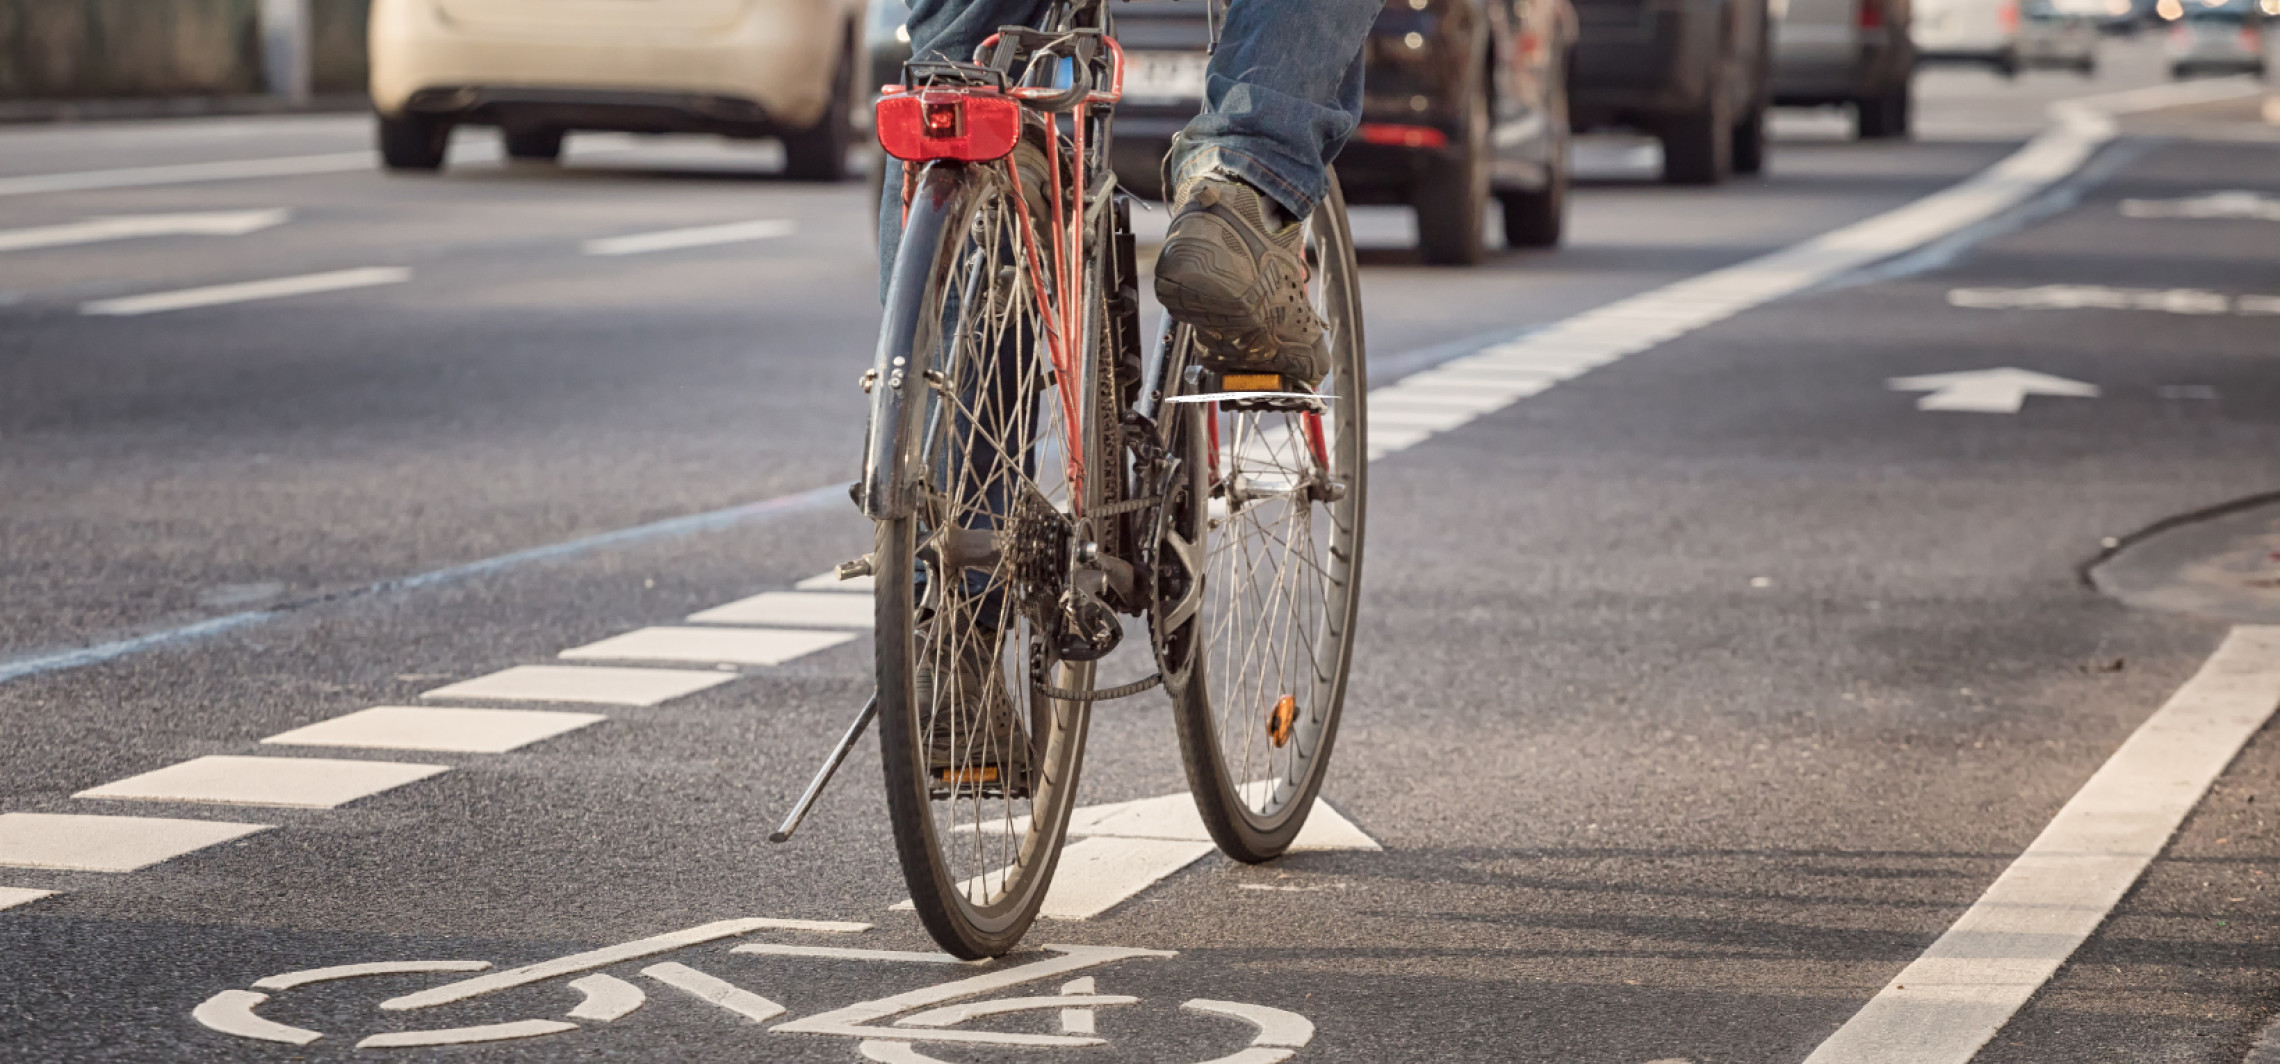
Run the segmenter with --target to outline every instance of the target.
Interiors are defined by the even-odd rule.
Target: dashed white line
[[[561,652],[560,657],[573,660],[643,660],[771,666],[856,639],[855,633],[805,630],[667,627],[641,629]]]
[[[25,888],[0,887],[0,911],[55,895],[57,891]]]
[[[667,962],[642,968],[642,975],[689,994],[756,1023],[765,1022],[786,1012],[785,1007],[771,1000],[700,971],[677,963]]]
[[[290,218],[290,211],[282,209],[158,214],[103,217],[82,222],[0,231],[0,253],[56,248],[127,239],[176,235],[245,235],[282,224]]]
[[[74,172],[0,178],[0,196],[136,187],[225,180],[345,172],[373,169],[378,161],[371,151],[351,152]]]
[[[290,297],[408,282],[413,271],[402,267],[366,267],[200,287],[94,301],[81,305],[82,314],[94,316],[131,316]]]
[[[453,699],[585,703],[649,706],[732,681],[737,674],[686,670],[569,666],[518,666],[423,693],[421,698],[447,700]]]
[[[76,793],[73,797],[307,808],[332,808],[449,771],[449,766],[348,760],[212,755],[194,759]]]
[[[1957,922],[1808,1058],[1807,1064],[1966,1064],[2106,918],[2249,739],[2265,726],[2280,703],[2280,626],[2235,627],[2197,674],[2136,730]]]
[[[788,220],[771,219],[703,226],[588,240],[583,243],[584,254],[599,256],[618,256],[747,242],[784,237],[796,231],[796,223]]]
[[[182,855],[268,829],[271,825],[163,818],[62,814],[0,813],[0,866],[9,866],[114,873],[131,872]]]
[[[870,597],[834,592],[796,592],[766,592],[691,615],[688,620],[693,622],[723,624],[771,624],[801,627],[851,628],[870,629],[874,623],[874,606]]]
[[[378,706],[284,732],[261,740],[265,744],[479,753],[503,753],[603,721],[604,715],[552,711]]]

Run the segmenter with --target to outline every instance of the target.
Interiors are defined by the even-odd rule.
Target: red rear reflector
[[[1369,144],[1419,148],[1440,148],[1448,145],[1448,137],[1440,129],[1424,126],[1378,123],[1363,123],[1357,132],[1362,141]]]
[[[1000,159],[1010,153],[1019,137],[1020,106],[1016,100],[989,92],[962,90],[954,92],[908,92],[881,97],[875,108],[877,137],[882,148],[891,156],[906,161],[953,160],[974,162]]]

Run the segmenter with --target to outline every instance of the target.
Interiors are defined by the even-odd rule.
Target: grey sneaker
[[[916,710],[928,729],[928,768],[938,794],[1000,792],[1016,796],[1026,792],[1029,740],[1015,714],[996,655],[999,641],[992,632],[970,631],[953,664],[939,661],[936,654],[928,653],[929,663],[914,679]],[[936,691],[945,691],[938,701]]]
[[[1193,177],[1177,190],[1169,233],[1156,263],[1155,292],[1172,318],[1198,331],[1206,367],[1222,372],[1283,374],[1311,386],[1320,382],[1330,369],[1324,324],[1307,299],[1302,224],[1274,222],[1280,211],[1254,187],[1220,172]]]

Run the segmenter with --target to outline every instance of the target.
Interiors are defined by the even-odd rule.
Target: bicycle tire
[[[1080,693],[1092,690],[1092,666],[1060,663],[1032,676],[1038,640],[1050,637],[1036,602],[1055,599],[1066,576],[1040,558],[1066,546],[1065,529],[1078,494],[1096,495],[1101,476],[1069,470],[1048,445],[1070,438],[1060,387],[1044,377],[1051,360],[1032,325],[1043,319],[1032,274],[1009,245],[1021,213],[1008,173],[1019,173],[1030,211],[1036,210],[1046,167],[1041,150],[1026,140],[1007,164],[933,165],[921,176],[888,298],[888,335],[914,338],[905,358],[920,400],[905,405],[904,462],[915,462],[917,494],[910,516],[880,521],[877,528],[875,638],[883,769],[896,848],[915,911],[943,950],[968,960],[1001,955],[1015,946],[1039,912],[1055,868],[1074,802],[1091,701],[1038,696],[1035,682]],[[1000,685],[1022,727],[1000,740],[948,710],[964,680],[955,657],[977,645],[987,657],[977,682]],[[992,797],[990,781],[947,778],[995,756],[1004,767]],[[930,763],[930,739],[947,727],[953,768]],[[895,315],[918,316],[917,327],[896,328]],[[992,508],[991,491],[1020,502]],[[921,674],[933,676],[922,702]]]
[[[1303,420],[1291,414],[1227,412],[1217,404],[1185,403],[1172,437],[1185,474],[1165,502],[1164,530],[1180,533],[1180,542],[1159,541],[1158,596],[1152,624],[1191,793],[1211,837],[1228,856],[1253,864],[1280,856],[1296,839],[1319,792],[1341,718],[1359,598],[1366,503],[1366,373],[1357,267],[1341,193],[1333,173],[1327,195],[1307,224],[1316,305],[1331,329],[1332,370],[1320,389],[1330,400],[1324,423],[1324,498],[1310,498],[1292,486],[1280,497],[1289,533],[1280,540],[1260,532],[1268,508],[1242,499],[1244,478],[1266,485],[1276,477],[1306,479],[1294,456],[1319,465],[1305,445]],[[1259,647],[1260,629],[1243,627],[1241,607],[1265,564],[1275,574],[1294,574],[1283,618],[1285,649],[1300,624],[1311,624],[1303,677],[1294,669],[1250,672],[1251,659],[1232,653],[1237,646],[1273,650],[1271,626],[1267,647]],[[1245,555],[1246,544],[1263,539],[1290,548],[1302,529],[1308,550]],[[1275,718],[1286,696],[1292,701],[1283,741],[1274,742]],[[1213,483],[1210,418],[1220,423],[1220,459]],[[1320,597],[1301,598],[1295,579],[1314,579]],[[1275,619],[1263,608],[1253,618],[1271,625]]]

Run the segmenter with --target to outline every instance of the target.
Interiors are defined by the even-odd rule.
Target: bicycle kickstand
[[[784,843],[789,841],[877,713],[878,695],[874,692],[781,825],[768,839],[773,843]]]

